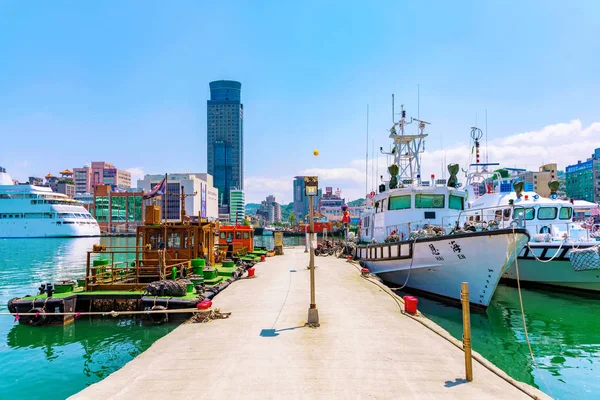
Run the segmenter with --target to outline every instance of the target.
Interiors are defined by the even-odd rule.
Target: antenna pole
[[[372,191],[375,191],[374,188],[375,181],[374,168],[375,159],[374,154],[374,139],[372,139]]]
[[[487,115],[487,108],[485,111],[485,128],[486,152],[486,163],[490,162],[489,161],[488,156],[488,134]]]
[[[417,101],[418,105],[418,119],[420,119],[420,84],[418,84],[418,103]]]
[[[369,104],[367,104],[367,130],[366,147],[366,151],[365,180],[365,196],[367,196],[369,192],[368,191],[368,159],[369,161],[368,153],[369,145],[368,147],[369,139]]]
[[[392,124],[396,123],[395,122],[394,105],[394,94],[392,94]]]

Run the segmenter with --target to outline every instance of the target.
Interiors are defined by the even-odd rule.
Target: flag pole
[[[168,175],[169,174],[165,173],[165,181],[164,206],[165,211],[164,220],[165,225],[167,222],[168,202]]]

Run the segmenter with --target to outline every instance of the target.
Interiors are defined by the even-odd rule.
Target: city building
[[[565,176],[566,196],[573,199],[584,200],[596,203],[600,202],[600,148],[597,148],[589,159],[583,162],[578,160],[577,164],[567,166]]]
[[[219,200],[220,214],[229,213],[231,189],[243,190],[244,179],[243,134],[243,105],[241,101],[241,82],[221,80],[210,82],[210,98],[207,102],[207,172],[214,177],[214,185],[219,191]]]
[[[546,164],[539,167],[539,171],[526,171],[519,175],[519,176],[524,182],[532,185],[534,191],[543,197],[550,197],[550,190],[548,184],[551,181],[557,179],[557,163],[552,163],[550,164]]]
[[[330,222],[336,222],[342,220],[342,206],[345,205],[345,200],[341,196],[341,191],[338,187],[334,193],[332,187],[326,187],[325,192],[319,200],[318,205],[317,212],[327,219]]]
[[[235,223],[241,224],[245,218],[245,195],[243,190],[235,189],[230,190],[230,211],[229,215],[230,219],[230,222]]]
[[[262,217],[267,224],[283,222],[281,220],[281,208],[280,204],[276,202],[275,196],[270,195],[266,197],[266,200],[262,201],[260,206],[258,210],[256,211],[256,215]]]
[[[304,176],[297,176],[294,178],[293,187],[294,192],[293,199],[293,211],[299,221],[303,220],[309,213],[309,200],[305,193]],[[322,196],[322,189],[318,189],[318,194],[314,200],[315,213],[316,211],[317,213],[320,200]]]
[[[100,162],[92,162],[90,166],[85,166],[81,168],[74,168],[73,173],[77,193],[93,193],[95,186],[110,185],[113,190],[118,188],[119,189],[125,190],[131,187],[131,174],[127,171],[116,168],[113,164],[102,161]]]
[[[137,226],[143,225],[145,209],[144,208],[143,191],[134,192],[124,191],[114,192],[111,185],[96,185],[94,191],[92,205],[88,206],[90,212],[96,219],[100,227],[100,231],[114,233],[135,233]]]
[[[28,179],[28,183],[29,185],[42,186],[44,183],[44,179],[43,178],[35,177],[29,177]]]
[[[150,204],[155,201],[157,205],[161,206],[162,212],[162,217],[167,219],[168,222],[175,222],[181,220],[181,194],[187,195],[184,201],[186,215],[192,219],[201,218],[209,220],[216,220],[218,217],[218,193],[217,189],[213,187],[213,177],[205,173],[175,173],[168,174],[167,189],[167,193],[150,200]],[[137,189],[149,192],[154,186],[158,184],[164,179],[165,175],[145,175],[143,180],[137,180]]]

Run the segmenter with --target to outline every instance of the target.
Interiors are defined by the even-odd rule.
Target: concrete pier
[[[549,398],[541,392],[525,384],[512,385],[498,373],[474,360],[474,382],[464,382],[464,353],[453,344],[417,321],[402,314],[397,303],[382,289],[362,278],[354,264],[331,257],[316,257],[316,302],[319,312],[321,326],[316,329],[305,327],[310,299],[308,257],[303,248],[285,248],[285,255],[268,259],[256,266],[257,278],[239,280],[216,297],[213,306],[224,312],[232,312],[231,318],[202,324],[185,324],[159,340],[146,351],[115,373],[75,395],[73,399],[154,399],[177,398],[211,399],[320,399],[324,398],[415,399],[508,399]]]

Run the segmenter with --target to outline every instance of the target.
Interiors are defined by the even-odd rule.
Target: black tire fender
[[[38,314],[40,315],[34,315],[29,317],[29,324],[33,326],[40,326],[46,323],[47,323],[48,319],[45,309],[37,307],[28,311],[28,313]]]

